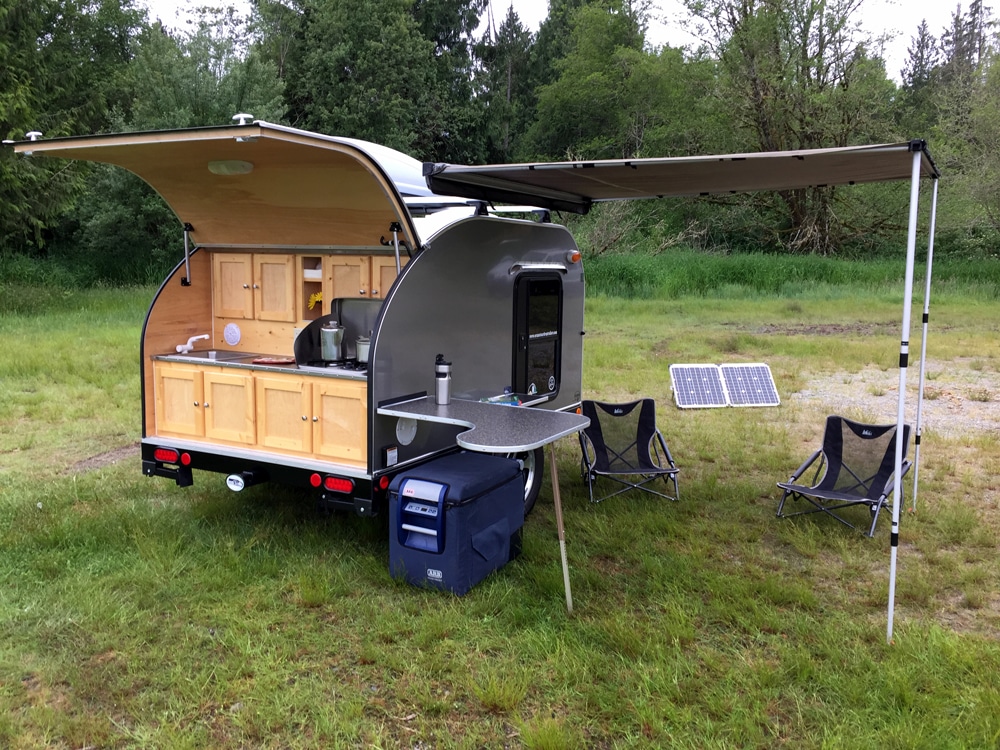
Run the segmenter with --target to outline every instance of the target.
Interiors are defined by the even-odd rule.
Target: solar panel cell
[[[752,364],[724,364],[720,366],[722,378],[725,384],[730,404],[734,406],[778,406],[780,402],[769,366],[761,363]]]
[[[670,370],[675,399],[678,408],[702,408],[725,407],[727,403],[726,393],[719,369],[716,365],[681,364],[683,365],[671,365]]]

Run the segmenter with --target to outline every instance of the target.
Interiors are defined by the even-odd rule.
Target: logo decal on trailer
[[[426,572],[427,578],[430,580],[443,581],[443,571],[436,569],[428,568]]]

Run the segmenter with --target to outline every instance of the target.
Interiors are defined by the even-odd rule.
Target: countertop
[[[470,450],[492,453],[513,453],[529,451],[585,429],[591,424],[588,418],[575,413],[536,408],[504,405],[453,398],[448,405],[437,405],[433,395],[378,407],[377,414],[464,426],[471,429],[458,435],[456,441],[460,446]]]
[[[214,358],[207,352],[193,352],[186,354],[170,354],[152,355],[152,360],[209,366],[213,366],[274,372],[307,374],[313,376],[367,381],[367,371],[357,371],[334,368],[323,368],[307,366],[300,367],[294,363],[286,364],[276,364],[254,363],[253,360],[263,357],[270,357],[275,355],[248,353],[241,353],[219,350]]]

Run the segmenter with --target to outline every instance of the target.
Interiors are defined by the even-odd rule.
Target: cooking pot
[[[356,353],[358,362],[367,363],[369,358],[370,342],[370,337],[366,336],[357,337],[356,344]]]
[[[342,359],[342,342],[345,331],[345,327],[339,325],[337,321],[330,321],[324,324],[320,330],[321,354],[323,360],[328,361],[336,361]]]

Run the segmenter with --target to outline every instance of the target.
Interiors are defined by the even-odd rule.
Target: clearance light
[[[354,488],[354,483],[352,480],[331,476],[326,476],[323,482],[324,489],[341,493],[350,493]]]
[[[378,485],[379,489],[383,491],[387,490],[390,484],[390,480],[388,476],[384,475],[379,478]]]
[[[319,488],[322,483],[322,477],[317,473],[313,473],[309,479],[311,486],[315,488]]]
[[[159,447],[154,450],[154,460],[164,463],[175,464],[179,462],[180,456],[178,450],[167,448]]]
[[[569,251],[566,256],[566,260],[570,263],[576,263],[580,262],[582,256],[579,251]]]
[[[185,466],[190,466],[192,459],[190,454],[185,452],[181,454],[180,459],[181,464]]]

